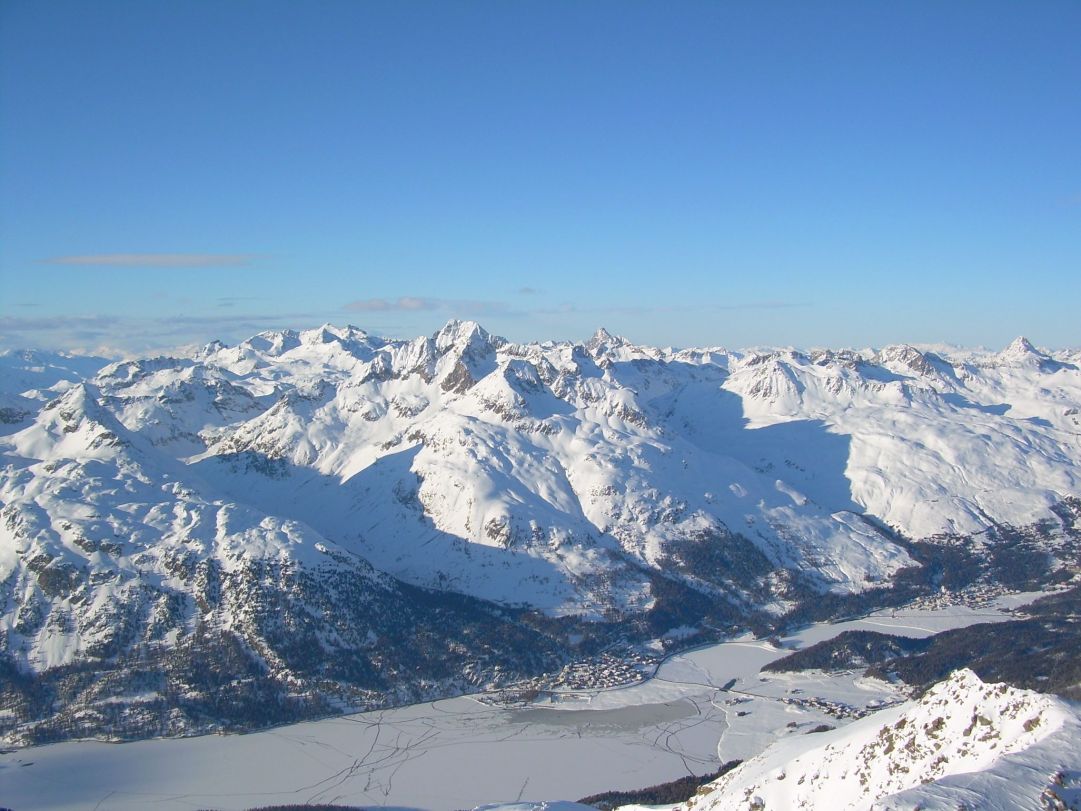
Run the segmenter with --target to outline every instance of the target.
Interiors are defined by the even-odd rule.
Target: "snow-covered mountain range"
[[[255,711],[267,696],[236,685],[271,682],[284,716],[316,712],[503,682],[552,668],[620,639],[643,643],[705,616],[723,629],[756,617],[776,618],[820,594],[851,595],[887,587],[894,576],[922,564],[910,540],[993,536],[1003,526],[1037,527],[1053,556],[1064,500],[1081,493],[1081,352],[1042,352],[1021,338],[999,353],[890,346],[880,351],[661,349],[634,345],[601,330],[585,343],[514,344],[489,334],[475,323],[452,321],[434,335],[405,342],[378,338],[352,327],[262,333],[232,348],[215,342],[189,354],[121,361],[33,352],[0,355],[0,648],[7,671],[32,684],[51,679],[39,706],[29,687],[18,694],[19,718],[52,716],[48,706],[96,707],[92,729],[139,705],[147,729],[168,732],[207,727],[232,689]],[[209,687],[197,661],[225,662]],[[71,716],[55,732],[70,734]]]

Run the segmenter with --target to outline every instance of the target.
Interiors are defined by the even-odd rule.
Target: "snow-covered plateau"
[[[1072,582],[1081,564],[1081,352],[1039,350],[1022,338],[1000,352],[902,347],[857,351],[666,349],[638,346],[601,330],[586,342],[510,343],[469,322],[452,321],[431,337],[389,341],[350,327],[262,333],[234,347],[215,342],[195,351],[119,361],[32,351],[0,354],[0,735],[16,746],[90,736],[118,739],[235,731],[510,686],[525,693],[571,686],[607,686],[639,679],[667,652],[752,631],[759,636],[938,595],[1041,589]]]

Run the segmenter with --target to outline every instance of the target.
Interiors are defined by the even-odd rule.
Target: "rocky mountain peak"
[[[239,348],[252,350],[275,357],[279,356],[300,345],[300,334],[294,330],[288,329],[284,330],[264,331],[241,343]]]
[[[194,353],[197,358],[208,358],[218,353],[223,350],[227,349],[227,345],[220,340],[215,339],[203,345]]]
[[[878,355],[877,360],[881,363],[893,365],[922,376],[932,376],[936,374],[936,369],[927,356],[919,350],[907,344],[886,346]]]
[[[491,335],[475,321],[462,321],[455,319],[450,319],[433,337],[437,351],[441,353],[445,353],[452,348],[457,348],[463,351],[486,351],[490,346],[493,340]],[[495,339],[501,342],[503,339]]]
[[[609,348],[617,346],[625,346],[630,343],[623,337],[614,335],[602,326],[588,339],[585,345],[593,354],[604,351]]]
[[[1012,341],[1000,354],[1001,359],[1018,361],[1027,360],[1037,360],[1046,358],[1045,354],[1041,352],[1024,336],[1019,336]]]
[[[327,323],[315,329],[304,331],[300,336],[301,342],[308,345],[338,343],[341,341],[341,337],[334,325]]]

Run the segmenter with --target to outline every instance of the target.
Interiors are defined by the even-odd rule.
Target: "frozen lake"
[[[557,703],[511,709],[489,706],[469,696],[288,726],[251,734],[121,743],[75,742],[26,749],[0,756],[0,805],[24,811],[39,809],[243,809],[261,805],[314,802],[446,811],[517,799],[575,799],[604,790],[641,787],[693,773],[706,774],[728,759],[752,756],[779,736],[803,734],[820,723],[843,724],[816,707],[794,705],[791,700],[818,697],[860,707],[899,698],[890,686],[854,675],[834,678],[803,674],[759,674],[759,668],[789,651],[744,638],[672,656],[647,682],[628,687],[576,693]],[[1009,617],[1000,610],[953,607],[940,610],[883,612],[864,619],[832,625],[816,625],[784,640],[784,647],[802,647],[853,628],[921,637],[947,629]],[[735,678],[731,691],[720,689]]]

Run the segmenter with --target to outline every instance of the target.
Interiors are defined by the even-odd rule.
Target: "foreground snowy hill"
[[[351,327],[264,333],[231,348],[216,342],[188,355],[118,362],[23,354],[4,356],[5,437],[0,438],[0,665],[7,674],[4,725],[13,735],[144,734],[238,727],[530,678],[615,646],[670,644],[748,626],[761,630],[806,611],[851,610],[862,594],[881,602],[896,594],[1022,577],[1027,588],[1072,577],[1077,562],[1067,543],[1078,529],[1081,470],[1081,375],[1075,355],[1043,353],[1021,338],[1001,353],[925,352],[905,346],[862,352],[666,350],[634,345],[601,331],[585,343],[512,344],[471,323],[451,322],[433,336],[392,342]]]
[[[1009,811],[1075,808],[1081,799],[1081,722],[1074,708],[1057,699],[1001,684],[985,684],[969,670],[960,670],[915,701],[885,710],[832,732],[783,740],[708,786],[684,806],[685,811],[832,809],[838,811],[977,808]]]

